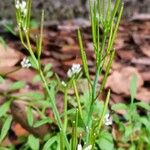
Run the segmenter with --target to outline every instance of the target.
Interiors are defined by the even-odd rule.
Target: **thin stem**
[[[75,80],[73,80],[73,84],[76,97],[77,98],[77,102],[79,110],[80,115],[83,120],[83,115],[81,105],[79,96],[76,84]]]
[[[67,110],[67,89],[65,89],[64,98],[64,132],[66,132],[67,128],[68,121]]]
[[[25,32],[26,39],[27,41],[27,45],[26,47],[30,54],[34,62],[37,66],[37,71],[38,69],[41,78],[44,84],[44,86],[46,90],[51,101],[49,102],[51,102],[53,111],[59,127],[60,131],[64,128],[63,127],[59,114],[59,113],[57,109],[56,105],[54,101],[51,97],[51,95],[50,91],[48,87],[48,85],[45,78],[43,73],[34,54],[32,50],[32,49],[29,38],[28,32]],[[65,141],[65,144],[67,149],[70,150],[70,148],[68,140],[65,133],[64,134],[64,129],[63,132],[62,130]],[[22,32],[20,35],[22,36]],[[23,43],[24,43],[23,39],[22,42]]]
[[[101,115],[98,128],[99,130],[100,131],[103,121],[105,115],[108,105],[110,97],[110,89],[107,94],[107,95],[104,107],[102,113],[102,115]]]
[[[49,91],[48,85],[42,71],[40,69],[40,73],[39,71],[42,80],[44,84],[44,86],[47,92],[50,99],[50,100],[54,114],[55,117],[57,121],[60,131],[64,128],[63,127],[60,117],[60,116],[55,103],[51,96],[50,89]],[[66,146],[68,150],[70,150],[70,146],[68,140],[64,131],[63,129],[62,133],[64,137]]]
[[[36,65],[37,69],[39,69],[39,64],[34,54],[31,46],[29,37],[28,32],[29,31],[25,32],[25,34],[27,42],[28,49],[31,56],[33,60]]]

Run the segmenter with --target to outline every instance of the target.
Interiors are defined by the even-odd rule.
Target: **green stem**
[[[104,107],[102,113],[102,115],[101,115],[98,128],[99,130],[100,131],[103,121],[105,114],[107,110],[108,105],[110,97],[110,89],[107,94],[107,95]]]
[[[25,34],[27,42],[28,49],[31,56],[33,60],[36,65],[37,69],[39,69],[39,64],[34,54],[31,46],[29,37],[28,32],[29,31],[25,32]]]
[[[94,103],[96,99],[95,100],[96,96],[96,92],[98,80],[100,72],[101,66],[101,61],[104,49],[105,43],[107,37],[105,33],[104,32],[104,37],[102,43],[99,53],[98,61],[97,66],[96,73],[94,81],[92,88],[92,98],[90,107],[88,117],[87,124],[89,127],[90,129],[91,125],[92,119],[91,119],[94,107],[93,109],[94,105]]]
[[[50,100],[54,114],[55,117],[57,121],[60,131],[62,131],[64,137],[65,143],[67,150],[70,150],[70,146],[67,138],[65,132],[64,132],[62,123],[60,118],[59,113],[58,111],[55,103],[51,96],[50,89],[49,91],[48,85],[45,78],[43,73],[37,60],[32,50],[32,49],[29,38],[28,32],[25,32],[25,34],[27,42],[27,47],[26,47],[28,50],[34,62],[37,66],[37,71],[38,69],[41,78],[43,82],[45,88],[47,92],[50,99]]]
[[[57,121],[60,131],[64,128],[63,127],[60,117],[60,116],[55,103],[51,96],[50,89],[49,91],[48,85],[42,71],[40,69],[40,73],[39,71],[42,80],[44,84],[44,86],[50,99],[50,100],[54,114],[55,117]],[[68,140],[64,131],[63,129],[62,133],[64,137],[66,146],[68,150],[70,150],[70,146]]]
[[[73,84],[76,97],[77,98],[77,102],[79,110],[80,115],[83,120],[83,115],[81,105],[79,96],[77,88],[75,81],[76,80],[73,80]]]
[[[67,128],[68,119],[67,112],[67,89],[65,89],[64,98],[64,132],[66,132]]]

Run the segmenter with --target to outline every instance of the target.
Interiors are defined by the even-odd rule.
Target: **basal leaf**
[[[25,82],[23,81],[18,81],[16,82],[11,84],[9,88],[9,91],[14,91],[22,88],[25,87]]]
[[[4,139],[8,132],[8,131],[10,128],[12,120],[12,116],[9,116],[5,121],[2,127],[0,137],[0,142]]]
[[[54,136],[48,140],[44,145],[42,150],[50,150],[51,145],[56,141],[57,141],[57,136]]]
[[[53,121],[49,118],[45,118],[41,120],[36,122],[36,123],[32,126],[36,128],[45,124],[50,123]]]
[[[10,106],[10,103],[12,102],[8,101],[6,102],[0,106],[0,117],[1,117],[6,114]]]
[[[40,145],[39,141],[40,140],[32,135],[29,135],[28,139],[28,143],[31,149],[34,150],[39,150],[39,145]]]
[[[33,108],[29,107],[27,109],[27,120],[29,125],[32,126],[33,124],[33,118],[34,120],[33,115],[32,109]]]

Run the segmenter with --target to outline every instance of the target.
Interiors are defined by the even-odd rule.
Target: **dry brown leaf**
[[[148,56],[149,58],[150,56],[150,45],[146,43],[144,44],[140,47],[144,55]]]
[[[4,46],[0,45],[0,67],[9,67],[13,66],[23,58],[23,54],[20,52],[10,47],[6,46],[6,49]]]
[[[136,96],[136,99],[143,101],[147,103],[150,103],[150,89],[142,88],[138,91],[138,92]]]
[[[27,136],[29,134],[27,130],[26,130],[18,123],[13,123],[11,127],[11,128],[15,134],[15,135],[19,137],[23,136]]]
[[[36,74],[33,70],[24,68],[21,68],[21,69],[15,72],[9,74],[6,76],[14,80],[19,80],[26,81],[30,83],[32,83],[32,80],[33,78]]]
[[[111,88],[111,89],[114,93],[121,94],[125,94],[126,96],[130,95],[130,91],[129,91],[131,79],[133,74],[134,76],[134,73],[137,77],[138,78],[137,89],[140,89],[143,84],[143,80],[141,76],[137,70],[135,69],[137,68],[131,67],[126,67],[118,71],[114,71],[108,78],[106,84],[105,88],[106,87],[107,88]]]
[[[149,65],[150,67],[150,58],[146,57],[143,57],[139,58],[134,58],[130,61],[134,64],[138,64],[145,65]]]

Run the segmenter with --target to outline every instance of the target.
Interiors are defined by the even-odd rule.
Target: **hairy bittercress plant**
[[[34,97],[34,93],[30,95],[31,97],[37,101],[28,101],[27,118],[28,125],[34,128],[38,127],[44,124],[51,124],[53,122],[58,126],[59,130],[53,133],[47,134],[41,142],[41,148],[39,144],[40,140],[33,135],[29,135],[27,143],[23,145],[23,149],[29,149],[27,148],[35,149],[34,144],[36,144],[36,150],[41,149],[46,150],[51,149],[72,150],[81,149],[90,150],[99,149],[104,146],[102,142],[105,139],[102,137],[107,137],[111,143],[113,149],[113,142],[112,137],[109,132],[105,131],[102,127],[105,125],[111,125],[113,121],[108,109],[108,105],[110,97],[110,89],[108,92],[104,102],[99,102],[98,98],[104,89],[108,74],[114,58],[115,52],[113,45],[120,21],[124,5],[120,4],[120,0],[116,0],[113,10],[111,7],[111,0],[108,1],[108,5],[106,7],[104,0],[89,0],[90,12],[90,17],[92,29],[92,34],[94,54],[96,58],[95,63],[96,68],[95,72],[94,81],[90,77],[86,54],[80,30],[79,28],[77,32],[82,60],[82,67],[78,64],[73,64],[67,73],[68,78],[62,82],[56,74],[56,80],[50,80],[50,77],[54,74],[50,71],[51,65],[42,66],[40,60],[42,49],[43,24],[44,22],[44,11],[42,11],[40,34],[36,36],[36,49],[34,52],[30,40],[30,30],[31,0],[15,0],[16,17],[18,28],[19,36],[22,44],[30,55],[22,61],[21,65],[25,68],[33,67],[37,73],[37,75],[33,81],[40,81],[45,90],[45,94],[42,98],[38,96]],[[21,98],[9,96],[7,102],[0,107],[1,111],[0,116],[6,118],[3,127],[5,130],[1,131],[0,141],[3,140],[7,133],[12,121],[12,117],[5,112],[7,112],[12,101]],[[64,95],[64,112],[60,115],[56,103],[56,95],[60,90]],[[78,81],[81,80],[83,74],[86,78],[87,90],[81,95],[78,89]],[[15,90],[23,87],[25,84],[20,81],[13,84],[7,92]],[[46,108],[51,108],[53,112],[55,119],[51,119],[45,115]],[[36,110],[40,116],[40,120],[34,123],[33,111]],[[75,101],[74,107],[68,108],[70,98]],[[99,77],[106,66],[104,75],[101,83],[99,83]],[[70,96],[68,93],[69,89],[74,89],[74,96]],[[42,105],[42,109],[38,109],[37,103]]]

